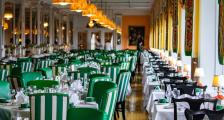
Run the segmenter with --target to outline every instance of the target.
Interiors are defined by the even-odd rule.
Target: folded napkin
[[[16,98],[16,102],[18,105],[23,104],[29,103],[29,97],[25,95],[22,91],[21,91],[17,92],[17,93],[15,97]]]
[[[77,93],[72,93],[70,96],[69,100],[71,104],[72,103],[74,105],[76,105],[80,103],[79,97]]]
[[[71,84],[71,88],[74,90],[78,90],[79,91],[83,89],[82,82],[80,80],[76,80]]]

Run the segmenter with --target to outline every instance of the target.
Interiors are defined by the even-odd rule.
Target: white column
[[[59,45],[62,45],[63,41],[62,43],[62,34],[63,36],[62,31],[63,31],[62,28],[62,23],[63,19],[62,18],[63,16],[59,14],[59,34],[58,32],[59,36],[59,42],[58,40]]]
[[[49,26],[49,41],[50,45],[53,45],[54,43],[54,16],[53,9],[54,8],[50,7],[49,18],[49,24],[48,22]]]
[[[91,30],[87,30],[87,49],[91,49],[91,39],[92,35],[91,34]]]
[[[200,43],[199,48],[199,63],[200,67],[204,68],[205,73],[205,77],[202,78],[202,82],[207,85],[208,85],[208,87],[206,91],[213,91],[212,84],[213,77],[215,73],[215,59],[218,59],[215,54],[216,50],[215,48],[215,44],[217,40],[217,35],[216,33],[218,28],[216,26],[216,22],[218,18],[216,9],[218,2],[215,0],[200,0],[200,19],[199,24],[200,22],[199,43]]]
[[[30,21],[30,29],[29,27],[30,31],[29,29],[30,33],[32,33],[33,28],[32,27],[32,22],[33,24],[32,17],[32,8],[30,8],[30,19],[29,17]],[[30,39],[30,42],[33,43],[32,34],[29,34],[30,36],[29,35]]]
[[[100,36],[101,40],[101,44],[103,49],[105,48],[105,29],[103,27],[101,30],[101,38]]]
[[[41,8],[40,4],[38,4],[37,11],[37,45],[40,45],[41,37]]]
[[[3,36],[4,30],[2,23],[4,12],[4,7],[5,9],[4,5],[5,1],[4,0],[0,0],[0,57],[5,57],[5,51],[4,44],[4,40]]]
[[[66,21],[66,44],[69,44],[70,40],[69,29],[70,31],[70,21],[69,23],[70,19],[70,16],[69,15],[65,17],[67,18]]]
[[[73,31],[73,46],[72,44],[73,48],[74,49],[78,49],[78,15],[74,15],[72,19],[73,19],[73,29],[72,27]]]
[[[21,34],[22,46],[26,47],[25,46],[25,1],[23,0],[21,2]]]
[[[16,21],[15,23],[15,17],[13,19],[13,44],[16,45],[17,43],[16,41],[16,37],[15,32],[16,32],[15,28],[16,24],[15,26]],[[15,10],[16,5],[14,3],[13,5],[13,16],[15,16]],[[18,31],[18,28],[17,29]]]

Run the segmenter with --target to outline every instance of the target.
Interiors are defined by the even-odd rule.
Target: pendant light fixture
[[[73,1],[71,0],[52,0],[52,4],[64,6],[71,4],[72,4]]]
[[[94,27],[94,23],[92,19],[91,18],[88,24],[88,25],[90,28]]]
[[[11,20],[13,18],[13,14],[10,12],[5,12],[4,14],[4,18],[7,20]]]
[[[97,8],[96,7],[94,4],[89,4],[91,5],[88,5],[86,9],[83,11],[82,15],[84,16],[91,17],[96,15]]]

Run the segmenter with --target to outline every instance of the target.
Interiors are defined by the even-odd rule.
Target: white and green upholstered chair
[[[53,75],[54,77],[59,75],[61,73],[65,72],[67,69],[67,65],[65,64],[60,64],[56,65],[52,67],[53,73]]]
[[[15,67],[11,70],[13,71],[12,74],[12,75],[21,76],[21,73],[27,72],[31,72],[32,70],[32,62],[19,62],[17,65],[17,67]]]
[[[92,97],[93,95],[93,91],[95,83],[99,81],[111,81],[111,80],[110,76],[103,74],[93,74],[89,76],[90,80],[89,82],[89,86],[87,95],[88,97]]]
[[[37,80],[42,80],[43,78],[42,74],[39,72],[26,72],[22,73],[20,80],[20,83],[21,87],[26,88],[27,87],[27,83],[30,81]]]
[[[117,82],[118,86],[118,92],[117,101],[116,110],[117,112],[121,111],[122,112],[123,120],[125,120],[126,116],[125,118],[125,100],[128,87],[128,86],[130,83],[131,73],[130,71],[126,71],[122,70],[119,75]]]
[[[111,65],[103,65],[101,68],[101,72],[110,76],[112,80],[112,81],[116,83],[116,81],[120,71],[120,65],[118,64],[115,64]]]
[[[38,70],[42,68],[47,68],[51,66],[52,66],[53,62],[53,61],[49,59],[50,60],[39,60],[35,65],[35,70]]]
[[[9,74],[9,72],[5,69],[0,69],[0,81],[7,81],[7,77]]]
[[[69,108],[68,113],[68,120],[112,120],[113,115],[117,98],[117,87],[116,83],[109,81],[100,81],[96,83],[95,82],[93,96],[98,104],[99,105],[99,109],[83,108]]]
[[[53,93],[38,93],[36,94],[31,94],[30,97],[30,103],[31,107],[30,111],[31,120],[67,120],[67,115],[68,103],[68,96],[67,94]]]
[[[121,62],[120,65],[121,65],[121,69],[119,70],[129,70],[130,68],[130,62]]]

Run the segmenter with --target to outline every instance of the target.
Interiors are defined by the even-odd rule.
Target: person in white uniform
[[[105,50],[112,50],[111,42],[109,41],[108,40],[105,44]]]

